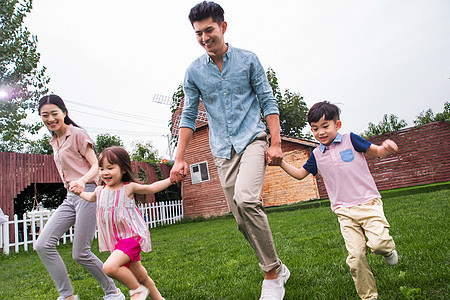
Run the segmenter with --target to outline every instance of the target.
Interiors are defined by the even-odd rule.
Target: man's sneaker
[[[278,278],[281,279],[283,284],[285,284],[289,278],[290,276],[290,272],[288,268],[283,264],[282,264],[280,269],[277,273]]]
[[[382,257],[382,258],[386,264],[392,266],[397,264],[398,262],[398,255],[396,250],[394,249],[389,255],[385,256]]]
[[[263,280],[262,289],[260,300],[280,300],[284,298],[285,291],[284,286],[283,279],[277,278],[279,279],[265,279]]]
[[[125,300],[125,298],[124,294],[119,290],[121,289],[117,289],[118,293],[114,293],[110,294],[104,296],[104,300]]]

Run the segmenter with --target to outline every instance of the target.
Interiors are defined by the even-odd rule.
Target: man
[[[232,47],[223,40],[228,25],[224,20],[224,12],[220,5],[213,2],[204,1],[191,9],[189,17],[199,44],[207,51],[187,68],[184,83],[185,98],[179,133],[178,148],[170,175],[172,181],[180,181],[187,173],[188,167],[184,157],[186,149],[195,128],[195,121],[197,117],[200,97],[204,104],[207,114],[210,131],[209,135],[210,145],[221,183],[229,206],[237,222],[239,228],[258,256],[259,264],[265,275],[262,287],[261,299],[284,299],[284,285],[291,273],[276,255],[273,239],[265,211],[259,197],[262,187],[266,164],[279,165],[282,160],[282,155],[278,106],[265,73],[256,55],[252,52]],[[261,107],[270,130],[271,144],[269,148],[265,127],[260,117]]]

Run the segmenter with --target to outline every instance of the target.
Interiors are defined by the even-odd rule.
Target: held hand
[[[397,151],[398,151],[398,147],[394,141],[388,139],[388,140],[383,141],[382,146],[389,154],[393,153]]]
[[[187,171],[188,167],[186,162],[184,160],[182,161],[175,161],[170,173],[170,181],[173,183],[177,183],[181,181],[187,175]]]
[[[78,181],[74,181],[70,182],[69,189],[69,191],[73,193],[78,195],[82,193],[85,189],[85,183],[83,181],[77,180]]]
[[[265,155],[266,160],[266,164],[272,166],[277,166],[281,165],[282,159],[283,161],[283,156],[281,146],[274,146],[272,144],[266,152]]]

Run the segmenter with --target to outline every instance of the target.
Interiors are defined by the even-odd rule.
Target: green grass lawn
[[[153,251],[142,255],[142,262],[166,299],[258,299],[263,277],[255,254],[237,228],[234,218],[229,216],[206,220],[197,220],[169,226],[151,229]],[[369,262],[376,279],[380,299],[450,299],[449,252],[449,229],[450,183],[383,192],[386,216],[391,226],[391,233],[396,243],[400,259],[399,264],[392,267],[385,265],[379,256],[368,254]],[[317,201],[309,203],[285,207],[272,208],[267,210],[278,254],[291,271],[291,277],[286,286],[286,299],[359,299],[357,295],[345,261],[347,254],[336,217],[331,211],[327,201]],[[8,256],[0,255],[0,299],[56,299],[58,295],[51,279],[34,251],[13,253]],[[69,271],[73,286],[81,300],[102,299],[103,291],[91,275],[71,259],[71,244],[58,247]],[[99,253],[97,241],[95,239],[92,249],[103,261],[108,257],[108,252]],[[119,283],[118,287],[128,294],[128,289]]]

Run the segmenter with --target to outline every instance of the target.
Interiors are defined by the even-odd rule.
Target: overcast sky
[[[340,0],[269,0],[223,0],[218,2],[224,9],[228,28],[224,39],[235,47],[251,50],[257,54],[264,68],[272,67],[275,71],[281,88],[300,93],[309,107],[317,101],[328,100],[339,105],[342,110],[342,133],[352,131],[360,134],[367,129],[369,122],[378,123],[385,114],[394,114],[407,121],[410,127],[419,113],[430,108],[436,113],[442,112],[446,101],[450,101],[450,0]],[[108,133],[120,136],[129,151],[133,140],[152,141],[161,156],[168,158],[167,147],[168,122],[170,118],[170,106],[153,102],[155,95],[172,96],[183,79],[187,66],[205,51],[196,42],[194,32],[187,18],[190,8],[200,1],[186,0],[158,1],[133,0],[125,1],[108,0],[33,0],[33,10],[24,21],[30,32],[38,37],[38,50],[41,55],[41,64],[47,68],[51,91],[66,100],[70,116],[88,131],[94,141],[97,133]],[[37,113],[33,119],[39,120]]]

